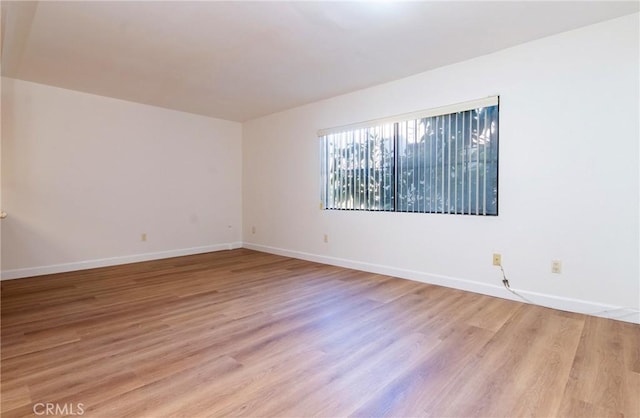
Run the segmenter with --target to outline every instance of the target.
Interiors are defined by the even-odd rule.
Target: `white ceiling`
[[[156,1],[3,2],[2,75],[117,98],[236,121],[242,121],[400,78],[553,34],[639,11],[638,2],[479,2],[436,1],[432,2],[165,2]]]

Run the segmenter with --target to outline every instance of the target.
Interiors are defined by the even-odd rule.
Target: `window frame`
[[[499,216],[499,125],[500,103],[499,96],[492,96],[482,99],[441,107],[327,129],[319,130],[320,144],[320,163],[321,209],[326,210],[442,214],[481,216]],[[383,176],[391,175],[392,205],[387,209],[384,203],[378,208],[368,206],[369,199],[366,207],[355,207],[356,198],[352,188],[352,207],[340,207],[334,203],[330,205],[330,166],[328,162],[329,150],[329,135],[343,134],[353,136],[357,130],[366,131],[377,128],[383,129],[390,124],[392,135],[390,148],[393,155],[393,166],[390,174],[382,172]],[[427,149],[427,140],[420,141],[424,146],[415,146],[418,142],[417,126],[423,122],[426,130],[428,120],[437,122],[439,118],[451,120],[454,115],[456,120],[461,114],[464,119],[466,112],[475,112],[480,117],[480,112],[484,111],[484,118],[483,130],[485,139],[488,131],[490,145],[483,144],[482,153],[484,160],[480,169],[480,118],[477,121],[477,131],[470,125],[467,132],[464,128],[460,131],[457,126],[455,132],[456,166],[466,166],[465,161],[458,163],[458,136],[462,137],[462,154],[471,153],[474,148],[471,143],[475,134],[476,152],[475,184],[471,179],[471,171],[469,171],[469,181],[467,185],[471,197],[474,183],[476,191],[473,199],[476,203],[476,210],[465,210],[464,203],[458,208],[457,188],[459,177],[448,177],[446,195],[443,187],[438,194],[438,185],[434,182],[435,190],[427,205],[426,187],[427,167],[426,159]],[[415,200],[411,203],[401,204],[402,183],[401,172],[403,168],[401,158],[408,158],[407,154],[400,156],[401,124],[405,124],[405,134],[403,138],[405,150],[409,147],[408,132],[408,123],[414,123],[413,153],[417,153],[418,157],[413,163],[414,168],[417,160],[418,179],[420,179],[420,167],[424,165],[422,187],[422,207],[415,211]],[[433,171],[436,175],[445,174],[455,165],[451,158],[451,139],[446,139],[442,132],[442,145],[447,147],[448,159],[446,165],[443,155],[441,172],[437,168]],[[357,169],[354,156],[351,168],[355,183],[356,170],[361,171],[360,164]],[[436,162],[438,157],[437,141],[429,140],[429,155],[432,155],[431,142],[436,143]],[[370,179],[366,175],[365,195],[370,188]],[[452,201],[451,186],[452,182],[456,191]],[[352,139],[352,152],[355,154],[357,147]],[[407,171],[406,176],[415,176],[415,171]],[[484,183],[483,189],[478,184],[481,176]],[[469,146],[465,146],[465,135],[469,138]],[[488,120],[486,115],[491,111],[495,112]],[[491,184],[487,185],[487,176],[491,176]],[[469,121],[473,120],[473,113],[469,113]],[[419,152],[424,147],[422,160]],[[451,125],[449,125],[448,135],[451,135]],[[487,148],[491,156],[487,160]],[[479,200],[480,190],[483,198]],[[430,171],[433,166],[433,162],[429,166]],[[464,188],[465,183],[463,178],[462,183]],[[487,205],[490,198],[492,203]],[[446,184],[443,177],[442,184]]]

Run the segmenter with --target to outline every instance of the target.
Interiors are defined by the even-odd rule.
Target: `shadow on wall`
[[[64,260],[71,259],[72,254],[62,250],[63,247],[59,241],[48,235],[46,231],[41,228],[37,228],[30,224],[28,220],[20,217],[19,213],[11,213],[6,219],[2,220],[2,226],[0,239],[4,242],[10,242],[12,245],[3,245],[1,249],[2,252],[1,257],[2,263],[0,270],[5,271],[31,267],[34,260],[38,265],[43,266],[54,264],[50,260]],[[38,243],[38,248],[34,247],[32,243]],[[46,248],[46,252],[42,250]]]

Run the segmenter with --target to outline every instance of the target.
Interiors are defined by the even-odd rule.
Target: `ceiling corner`
[[[31,28],[32,24],[38,5],[38,1],[1,1],[1,17],[0,46],[1,50],[0,55],[0,60],[3,76],[14,76],[17,72],[21,59]]]

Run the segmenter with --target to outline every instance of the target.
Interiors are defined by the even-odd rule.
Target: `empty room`
[[[296,1],[2,1],[0,259],[1,296],[0,401],[2,418],[52,416],[123,417],[640,417],[640,3],[636,1],[423,1],[300,2]]]

